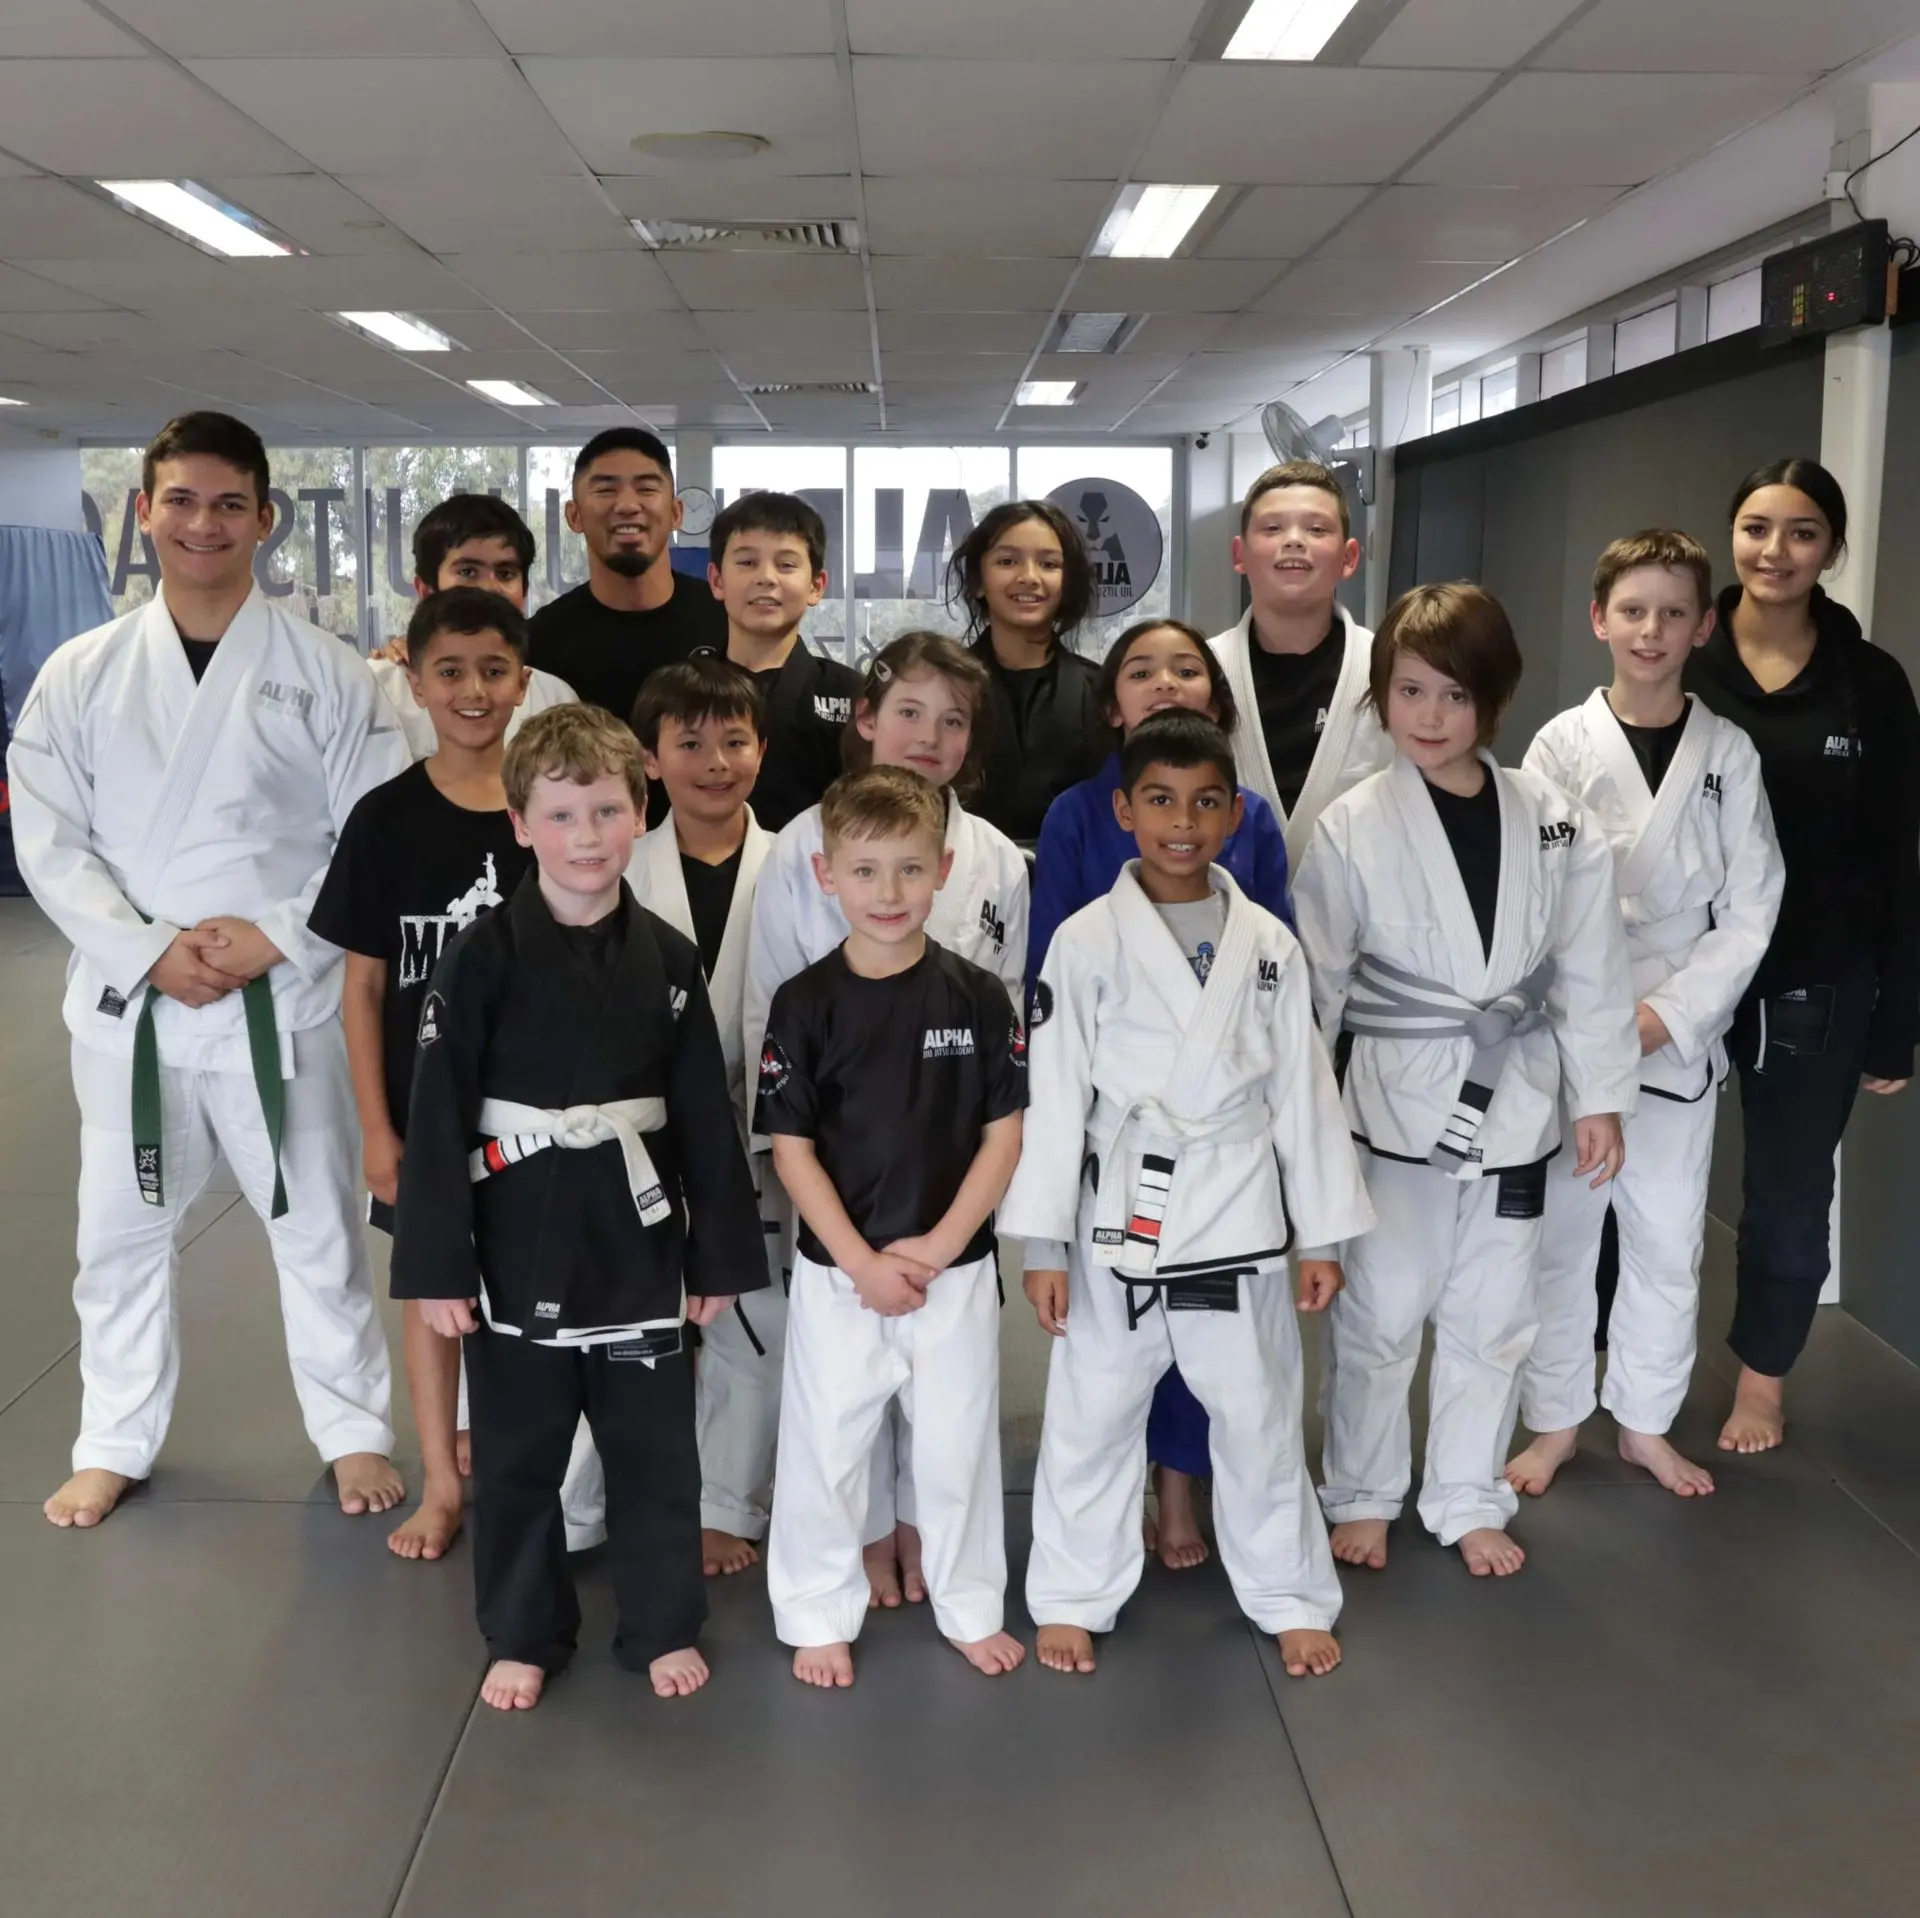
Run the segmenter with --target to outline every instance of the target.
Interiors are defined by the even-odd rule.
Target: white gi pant
[[[1447,1546],[1477,1528],[1505,1529],[1518,1498],[1502,1477],[1516,1409],[1518,1371],[1531,1350],[1538,1324],[1535,1270],[1542,1220],[1498,1217],[1501,1181],[1497,1176],[1459,1181],[1440,1169],[1370,1155],[1366,1162],[1367,1183],[1378,1221],[1372,1231],[1344,1247],[1345,1286],[1331,1308],[1322,1502],[1332,1522],[1398,1518],[1411,1478],[1410,1388],[1427,1318],[1434,1322],[1435,1342],[1429,1380],[1429,1429],[1418,1511],[1424,1525]]]
[[[992,1254],[940,1274],[919,1311],[892,1318],[868,1311],[845,1273],[800,1256],[794,1265],[779,1432],[779,1489],[769,1533],[768,1586],[778,1637],[794,1647],[853,1641],[867,1617],[869,1588],[860,1553],[875,1449],[891,1399],[904,1394],[915,1434],[911,1466],[930,1602],[941,1632],[967,1643],[1002,1629],[1006,1572],[999,1425],[999,1304],[996,1260]]]
[[[131,1116],[132,1061],[74,1042],[71,1067],[82,1120],[75,1303],[81,1327],[82,1413],[73,1469],[103,1468],[138,1480],[149,1477],[169,1426],[180,1375],[177,1228],[223,1152],[248,1202],[265,1225],[278,1278],[289,1362],[306,1432],[326,1463],[355,1452],[392,1453],[390,1364],[361,1227],[359,1136],[341,1023],[337,1020],[293,1035],[295,1076],[288,1081],[280,1162],[289,1210],[270,1220],[275,1168],[252,1074],[160,1068],[166,1203],[146,1204],[135,1176]]]
[[[1068,1331],[1052,1343],[1033,1508],[1033,1542],[1025,1586],[1028,1609],[1036,1624],[1076,1625],[1092,1632],[1110,1631],[1141,1576],[1145,1554],[1139,1517],[1147,1473],[1146,1426],[1154,1388],[1174,1363],[1209,1416],[1214,1520],[1223,1563],[1241,1608],[1263,1632],[1332,1628],[1341,1606],[1341,1590],[1304,1456],[1302,1433],[1302,1357],[1290,1276],[1284,1261],[1238,1281],[1238,1311],[1176,1310],[1086,1259],[1083,1245],[1070,1248]],[[1140,1321],[1129,1326],[1129,1291]]]
[[[1561,1170],[1561,1160],[1549,1167],[1545,1226],[1539,1260],[1539,1335],[1521,1375],[1521,1416],[1533,1432],[1561,1431],[1581,1424],[1595,1410],[1596,1269],[1605,1211],[1611,1202],[1619,1230],[1619,1278],[1609,1325],[1605,1380],[1600,1401],[1627,1430],[1658,1436],[1667,1433],[1685,1397],[1696,1353],[1700,1274],[1716,1103],[1714,1091],[1689,1104],[1644,1091],[1638,1109],[1623,1122],[1627,1159],[1617,1179],[1597,1191]]]

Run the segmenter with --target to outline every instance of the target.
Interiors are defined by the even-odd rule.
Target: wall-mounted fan
[[[1330,468],[1351,490],[1362,506],[1370,503],[1369,476],[1364,465],[1335,450],[1344,430],[1341,418],[1335,414],[1309,425],[1301,414],[1281,400],[1268,403],[1261,412],[1262,431],[1277,461],[1310,460]]]

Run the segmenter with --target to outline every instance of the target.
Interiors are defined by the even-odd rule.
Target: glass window
[[[1518,384],[1517,363],[1510,362],[1503,366],[1490,369],[1480,378],[1482,418],[1490,418],[1514,409],[1518,402]]]
[[[1761,294],[1762,268],[1756,267],[1709,287],[1707,339],[1715,340],[1758,326],[1761,318]]]
[[[1476,422],[1482,417],[1482,381],[1477,377],[1461,379],[1459,387],[1459,421],[1462,425]]]
[[[1586,339],[1583,335],[1546,350],[1541,357],[1541,398],[1548,398],[1584,385],[1586,377]]]
[[[1430,430],[1435,433],[1451,430],[1460,423],[1460,389],[1457,383],[1434,391],[1432,397]]]
[[[1114,445],[1079,448],[1046,445],[1021,447],[1016,461],[1019,497],[1051,497],[1083,531],[1095,566],[1096,611],[1073,638],[1074,649],[1098,659],[1124,628],[1142,619],[1172,616],[1173,455],[1167,447]]]
[[[1673,354],[1676,346],[1677,306],[1670,302],[1615,324],[1614,371],[1619,373]]]
[[[520,509],[519,449],[514,446],[376,446],[366,449],[364,469],[368,522],[371,532],[367,603],[368,649],[373,650],[404,629],[414,603],[412,537],[421,518],[436,504],[458,492],[489,493]],[[539,572],[540,528],[536,525],[536,578]]]
[[[835,657],[845,657],[846,607],[845,551],[847,451],[844,446],[790,446],[775,442],[715,446],[712,456],[712,487],[717,509],[756,489],[797,493],[820,513],[827,532],[827,594],[805,622],[805,636]]]

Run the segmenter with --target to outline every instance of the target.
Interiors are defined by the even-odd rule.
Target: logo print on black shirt
[[[779,1094],[792,1075],[791,1063],[777,1042],[769,1037],[764,1044],[759,1067],[758,1085],[760,1092],[771,1095]]]
[[[460,896],[449,902],[444,914],[400,916],[401,943],[399,985],[403,988],[424,984],[431,976],[450,938],[485,912],[505,902],[499,889],[494,854],[486,853],[481,877]]]
[[[922,1057],[927,1058],[939,1058],[972,1056],[976,1050],[974,1034],[971,1028],[931,1028],[926,1028]]]

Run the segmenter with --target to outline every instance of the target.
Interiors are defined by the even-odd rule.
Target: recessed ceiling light
[[[765,136],[746,132],[710,130],[689,133],[667,132],[641,134],[630,141],[633,149],[650,157],[679,162],[722,162],[748,158],[767,150],[771,143]]]
[[[334,314],[337,319],[383,343],[406,351],[427,352],[450,350],[456,343],[448,336],[412,314],[393,311],[344,311]]]
[[[143,213],[194,242],[225,257],[269,257],[289,255],[294,249],[266,232],[259,221],[195,183],[160,180],[100,180],[94,183],[122,204]]]
[[[543,406],[556,404],[551,398],[519,382],[503,379],[469,379],[466,383],[471,389],[502,404],[518,406]]]
[[[1311,61],[1317,57],[1356,4],[1358,0],[1253,0],[1223,52],[1226,60]]]
[[[1115,349],[1121,335],[1129,329],[1133,317],[1125,313],[1088,313],[1064,314],[1054,351],[1073,353],[1103,353]]]
[[[1150,185],[1127,188],[1094,244],[1094,255],[1118,258],[1171,258],[1219,190],[1217,185]]]
[[[1022,407],[1043,406],[1068,406],[1074,403],[1081,389],[1080,382],[1041,380],[1022,382],[1017,388],[1015,404]]]

